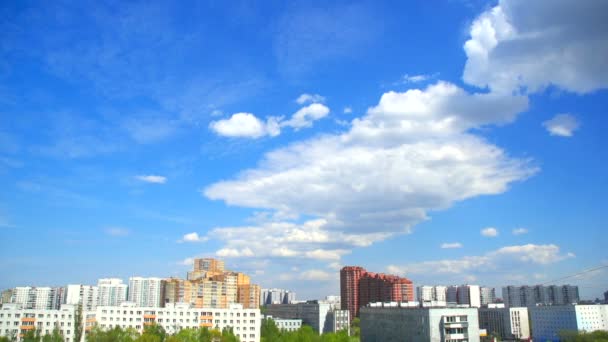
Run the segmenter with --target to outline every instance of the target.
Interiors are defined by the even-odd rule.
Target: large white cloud
[[[403,93],[390,92],[383,95],[378,105],[369,109],[367,115],[353,121],[350,130],[341,134],[324,136],[297,143],[268,153],[257,168],[245,171],[233,180],[220,181],[207,187],[203,193],[210,199],[223,200],[230,205],[273,210],[285,217],[304,215],[321,218],[323,223],[316,231],[305,232],[298,238],[311,240],[308,245],[295,246],[302,253],[318,249],[321,242],[333,234],[341,237],[343,243],[333,249],[344,249],[344,245],[366,245],[399,233],[408,233],[413,225],[427,219],[427,211],[447,208],[455,202],[476,196],[503,193],[512,182],[524,179],[534,173],[535,169],[527,161],[510,158],[499,148],[471,133],[470,130],[490,124],[500,124],[513,120],[517,113],[527,109],[527,97],[486,94],[470,94],[452,84],[439,82],[423,90],[409,90]],[[244,236],[261,236],[257,234],[246,234],[241,230],[218,229],[210,234],[232,245]],[[291,223],[282,223],[271,236],[293,239]]]
[[[483,13],[473,22],[470,32],[470,38],[463,46],[468,57],[463,76],[465,82],[482,87],[488,86],[492,91],[507,92],[523,88],[530,93],[552,85],[577,93],[584,93],[608,87],[608,23],[606,16],[608,9],[608,1],[586,0],[575,1],[567,0],[539,0],[535,1],[515,0],[501,0],[497,6]]]

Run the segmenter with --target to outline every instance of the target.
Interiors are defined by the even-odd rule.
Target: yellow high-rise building
[[[223,261],[211,258],[194,259],[193,271],[188,272],[187,276],[187,280],[172,278],[168,278],[164,298],[164,303],[181,302],[189,303],[198,308],[228,308],[230,304],[237,303],[241,303],[246,308],[259,308],[260,287],[250,283],[250,277],[244,273],[227,271]]]

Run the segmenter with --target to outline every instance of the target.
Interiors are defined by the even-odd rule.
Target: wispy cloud
[[[157,184],[162,184],[166,183],[167,179],[166,177],[157,175],[137,175],[139,176],[135,176],[135,178],[143,182]]]
[[[493,227],[488,227],[481,230],[481,235],[487,237],[495,237],[499,235],[499,230]]]
[[[325,102],[325,97],[322,96],[318,94],[313,94],[303,93],[305,94],[301,94],[296,100],[296,103],[303,105],[309,103],[321,103]]]
[[[115,237],[122,237],[130,235],[130,230],[127,229],[122,227],[108,227],[104,229],[104,231],[107,235]]]
[[[569,137],[573,136],[574,132],[578,129],[580,125],[577,119],[573,115],[569,114],[558,114],[551,119],[544,122],[543,121],[543,125],[550,134],[550,135],[564,137]]]
[[[526,234],[528,233],[528,229],[524,228],[516,228],[512,230],[512,234],[515,235],[521,235]]]
[[[453,242],[455,243],[444,243],[439,246],[443,249],[455,249],[462,248],[463,246],[462,244],[458,242]]]

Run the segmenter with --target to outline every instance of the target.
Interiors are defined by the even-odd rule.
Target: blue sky
[[[492,286],[543,283],[606,263],[606,193],[608,189],[608,154],[605,147],[608,76],[607,3],[596,1],[504,1],[498,2],[471,1],[421,2],[246,2],[145,2],[3,3],[0,8],[0,194],[0,287],[96,282],[97,277],[184,276],[192,257],[213,256],[225,259],[230,268],[249,272],[262,287],[288,287],[307,299],[338,293],[338,269],[344,265],[360,265],[374,271],[400,273],[419,285],[473,283]],[[596,297],[608,289],[608,272],[604,269],[564,281],[580,285],[583,297]]]

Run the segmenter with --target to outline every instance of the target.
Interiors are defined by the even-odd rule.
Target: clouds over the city
[[[578,129],[580,124],[574,116],[570,114],[558,114],[551,119],[544,122],[543,121],[543,125],[549,133],[550,135],[564,137],[570,137],[573,135],[574,131]]]
[[[471,94],[450,83],[439,82],[424,89],[413,89],[402,93],[388,92],[382,96],[378,105],[370,108],[365,116],[353,120],[350,130],[341,134],[324,136],[304,141],[267,153],[258,168],[244,171],[234,179],[215,183],[204,189],[204,195],[211,199],[222,200],[231,205],[270,210],[279,216],[297,218],[294,222],[284,221],[274,223],[272,236],[289,240],[298,217],[305,215],[319,218],[317,230],[305,235],[304,239],[326,239],[333,234],[342,238],[331,250],[348,250],[357,245],[367,245],[396,234],[409,233],[414,225],[426,219],[428,211],[445,209],[455,202],[480,195],[504,193],[512,182],[523,180],[536,172],[536,168],[527,161],[512,158],[499,148],[470,133],[468,129],[513,121],[517,113],[527,109],[527,98],[518,96],[489,94]],[[219,228],[213,232],[231,248],[238,249],[235,245],[244,236],[260,236],[260,234],[249,235],[238,229],[268,229],[268,227],[236,227],[229,230]],[[320,241],[309,241],[294,247],[295,255],[311,257],[305,253],[318,249]],[[284,255],[271,246],[260,250],[261,255]],[[250,247],[257,256],[257,248]],[[250,243],[243,241],[241,248]]]
[[[403,274],[454,274],[479,271],[489,271],[499,269],[506,266],[523,265],[533,264],[534,265],[546,265],[574,257],[573,253],[562,253],[558,245],[550,244],[545,245],[527,244],[523,245],[506,246],[479,256],[467,256],[457,259],[448,259],[418,262],[405,265],[392,265],[388,267],[388,271]]]
[[[465,66],[463,78],[465,82],[481,87],[488,87],[494,91],[505,92],[523,88],[526,92],[536,92],[548,86],[553,85],[572,92],[585,93],[608,87],[608,69],[605,56],[608,56],[608,22],[605,15],[608,11],[608,2],[591,0],[572,1],[564,0],[550,1],[501,0],[497,6],[481,14],[473,23],[470,30],[470,39],[465,43],[464,48],[468,58]]]

